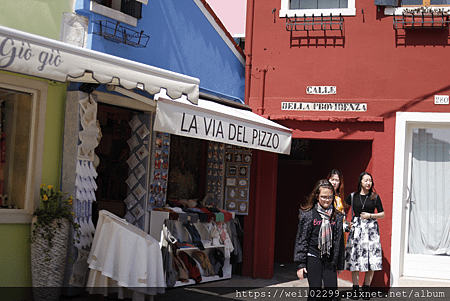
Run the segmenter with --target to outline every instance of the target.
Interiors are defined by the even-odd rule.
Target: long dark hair
[[[317,182],[312,191],[308,196],[306,199],[306,203],[305,204],[301,206],[301,210],[304,211],[308,211],[313,208],[318,201],[318,197],[320,192],[320,188],[324,188],[331,189],[333,193],[333,197],[335,196],[335,192],[333,187],[331,183],[326,179],[322,179]],[[331,205],[334,209],[334,202],[333,201]],[[334,217],[334,213],[332,217],[333,219]]]
[[[358,184],[358,193],[360,193],[362,189],[361,181],[362,181],[363,176],[367,175],[371,177],[372,183],[371,187],[369,190],[369,195],[368,199],[370,200],[374,200],[375,199],[377,195],[374,189],[374,182],[373,178],[371,174],[367,172],[363,172],[359,175]]]
[[[334,174],[338,175],[340,182],[339,186],[336,192],[339,197],[343,200],[344,200],[344,179],[342,174],[339,170],[335,169],[333,169],[328,173],[327,177],[328,181]]]

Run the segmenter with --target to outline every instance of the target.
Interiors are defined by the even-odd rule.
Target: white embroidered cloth
[[[99,213],[99,218],[95,235],[90,253],[87,261],[90,269],[87,285],[87,290],[92,294],[102,294],[106,297],[109,292],[119,292],[119,298],[126,295],[124,288],[127,288],[132,291],[133,301],[144,300],[146,295],[154,295],[165,292],[165,286],[162,256],[158,241],[143,231],[111,213],[102,209]]]

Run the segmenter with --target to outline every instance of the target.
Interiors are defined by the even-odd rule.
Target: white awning
[[[186,99],[170,100],[159,98],[157,102],[156,115],[154,126],[154,130],[189,137],[203,139],[250,148],[283,154],[289,154],[291,148],[292,130],[289,129],[249,111],[230,107],[206,100],[199,99],[198,105],[192,105]]]
[[[142,3],[146,5],[148,4],[148,0],[135,0]]]
[[[95,51],[74,46],[58,41],[20,31],[6,27],[0,25],[0,70],[4,70],[53,80],[61,82],[71,81],[78,82],[96,82],[102,84],[108,84],[119,85],[127,89],[140,89],[152,94],[158,93],[164,87],[171,98],[179,98],[184,93],[192,103],[197,103],[199,95],[199,79],[147,65]]]

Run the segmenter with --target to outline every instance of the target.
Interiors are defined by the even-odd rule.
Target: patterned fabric
[[[379,229],[377,221],[374,219],[362,219],[359,217],[353,217],[353,225],[350,232],[345,252],[345,269],[351,271],[358,271],[365,272],[370,270],[375,271],[382,270],[382,250],[380,240]]]
[[[330,219],[331,215],[333,211],[333,207],[331,206],[327,209],[322,208],[317,202],[316,209],[322,219],[321,225],[318,237],[318,247],[321,252],[321,256],[325,255],[323,254],[331,255],[332,241],[332,233]]]

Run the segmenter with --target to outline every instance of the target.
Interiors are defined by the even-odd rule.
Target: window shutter
[[[140,19],[142,18],[141,13],[142,7],[142,3],[134,0],[122,0],[121,3],[121,10],[122,12],[138,19]]]
[[[397,7],[398,5],[398,0],[373,0],[375,1],[375,5],[380,6],[392,6]]]

